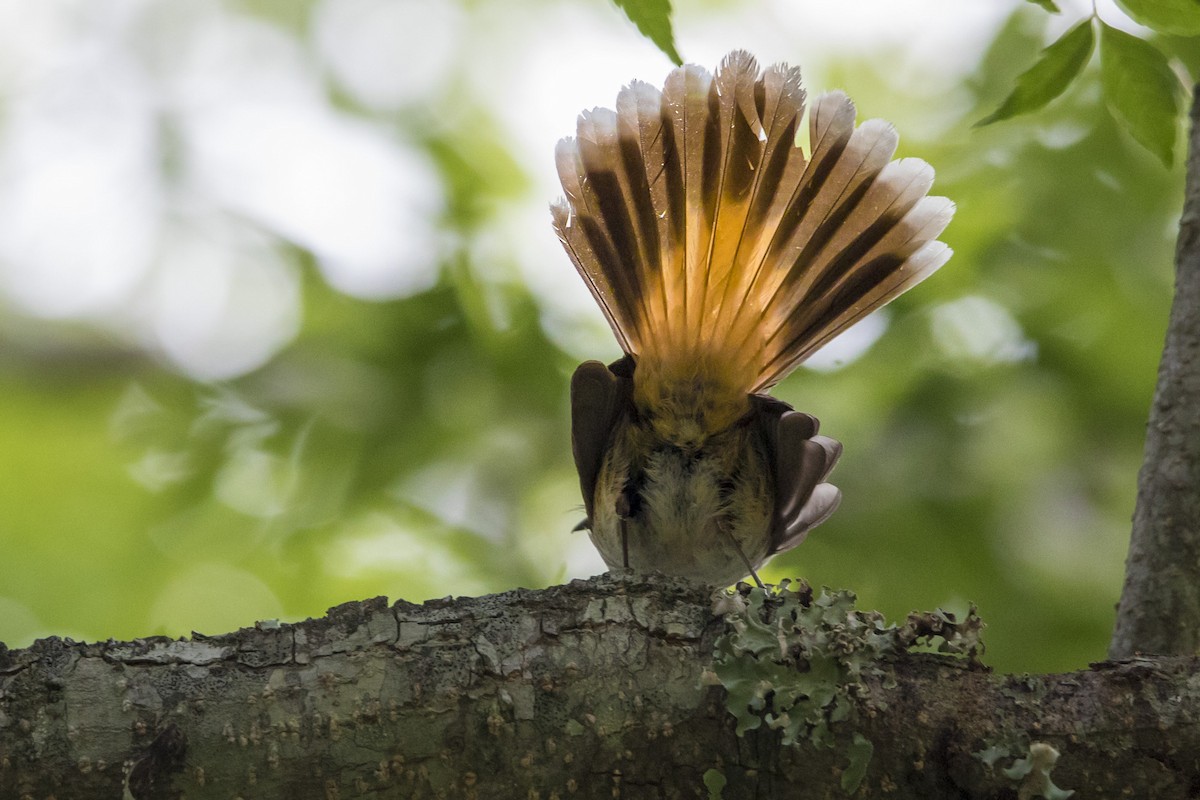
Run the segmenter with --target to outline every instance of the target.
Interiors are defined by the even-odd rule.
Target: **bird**
[[[661,89],[635,79],[618,92],[614,109],[596,108],[579,115],[575,136],[558,142],[554,158],[565,196],[551,205],[553,228],[614,333],[624,355],[609,365],[590,359],[575,369],[570,382],[571,440],[586,516],[581,525],[609,568],[661,574],[720,588],[753,576],[770,558],[799,544],[840,505],[841,492],[826,480],[843,451],[840,442],[819,433],[819,420],[768,394],[768,390],[838,334],[924,279],[944,264],[952,251],[937,239],[954,214],[953,202],[930,194],[934,172],[921,158],[893,159],[899,136],[891,124],[874,118],[856,125],[856,106],[842,90],[823,93],[812,102],[807,121],[808,154],[801,142],[807,100],[799,69],[783,63],[764,68],[746,51],[733,51],[712,72],[689,63],[671,70]]]

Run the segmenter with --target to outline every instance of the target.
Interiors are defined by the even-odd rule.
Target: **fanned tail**
[[[892,126],[872,119],[855,128],[855,105],[840,91],[818,97],[809,116],[811,159],[795,142],[806,104],[798,69],[776,64],[761,73],[752,56],[737,50],[725,58],[715,76],[692,64],[671,71],[662,91],[635,81],[619,93],[615,110],[597,109],[580,116],[576,138],[561,140],[555,155],[566,198],[552,207],[555,227],[574,264],[598,301],[623,349],[637,360],[634,401],[664,436],[684,445],[726,428],[748,410],[747,395],[769,388],[830,339],[932,273],[948,259],[951,251],[936,239],[953,215],[953,203],[928,195],[934,171],[920,159],[891,160],[898,139]]]

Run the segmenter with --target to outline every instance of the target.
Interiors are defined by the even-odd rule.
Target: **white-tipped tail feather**
[[[731,425],[748,410],[747,396],[769,388],[830,339],[932,273],[947,260],[951,251],[936,239],[949,221],[954,207],[946,198],[927,197],[934,171],[920,159],[892,160],[898,137],[890,124],[872,119],[855,128],[855,107],[846,95],[836,91],[817,98],[809,115],[811,158],[795,142],[806,104],[798,69],[776,64],[761,72],[749,53],[733,52],[714,75],[692,64],[671,71],[662,91],[637,81],[620,92],[615,111],[600,109],[581,115],[576,138],[560,142],[555,156],[567,198],[552,207],[556,230],[623,347],[637,362],[634,404],[661,417],[655,426],[667,438],[686,442]]]

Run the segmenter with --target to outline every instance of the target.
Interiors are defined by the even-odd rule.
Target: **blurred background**
[[[552,150],[583,108],[610,104],[630,78],[660,83],[671,64],[606,0],[188,0],[0,1],[0,640],[16,648],[48,634],[84,639],[225,632],[264,618],[303,619],[337,603],[381,594],[413,601],[548,585],[604,570],[584,535],[569,532],[583,514],[569,448],[567,380],[580,360],[618,356],[611,334],[551,232],[547,204],[559,195]],[[1069,1],[1058,18],[1019,0],[965,3],[954,0],[676,0],[676,40],[685,59],[711,67],[734,47],[803,66],[810,93],[845,88],[864,117],[884,116],[900,128],[903,154],[927,158],[959,212],[944,237],[957,254],[939,274],[829,347],[775,390],[846,445],[835,479],[846,497],[839,513],[763,575],[855,589],[863,605],[897,617],[917,608],[980,606],[990,664],[1009,671],[1069,670],[1103,658],[1120,588],[1143,435],[1170,299],[1174,232],[1181,204],[1183,169],[1166,170],[1115,127],[1100,102],[1095,64],[1064,97],[1039,114],[975,130],[1045,43],[1092,9]],[[1139,30],[1103,1],[1099,13],[1112,25]]]

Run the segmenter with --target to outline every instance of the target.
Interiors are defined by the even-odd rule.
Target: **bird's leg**
[[[723,531],[748,570],[750,574],[759,588],[765,590],[766,586],[761,580],[753,566],[732,534],[729,530],[722,528]]]
[[[623,562],[623,566],[627,571],[630,567],[629,560],[627,521],[625,517],[620,517],[620,532],[622,548]]]

